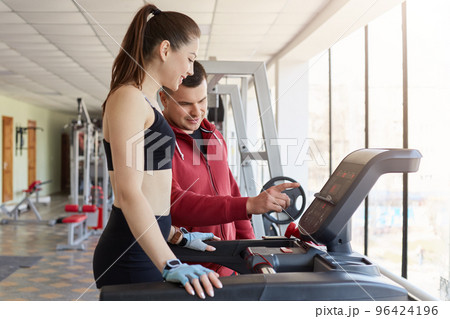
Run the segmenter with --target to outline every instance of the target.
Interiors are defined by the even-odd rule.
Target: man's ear
[[[164,107],[165,108],[166,108],[167,102],[167,97],[166,93],[162,90],[160,90],[159,93],[160,100]]]
[[[167,58],[170,53],[170,43],[168,40],[164,40],[160,43],[159,50],[159,55],[162,61],[166,61]]]

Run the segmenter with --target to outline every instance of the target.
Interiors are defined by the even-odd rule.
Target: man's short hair
[[[203,80],[207,79],[207,75],[205,70],[203,66],[197,61],[194,61],[193,69],[194,73],[183,80],[181,85],[191,88],[194,88],[199,86],[203,81]],[[169,94],[173,91],[165,87],[163,87],[163,90]]]
[[[199,86],[207,76],[206,72],[202,65],[197,61],[194,61],[194,65],[193,68],[194,74],[185,78],[182,83],[182,85],[186,86],[191,88]]]

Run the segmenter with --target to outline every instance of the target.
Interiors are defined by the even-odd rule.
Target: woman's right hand
[[[222,284],[219,278],[219,275],[213,271],[200,265],[189,265],[184,263],[170,269],[164,269],[162,275],[165,280],[170,282],[181,283],[189,294],[193,295],[197,294],[200,298],[205,299],[204,289],[210,297],[214,297],[214,287],[218,288],[222,288]]]

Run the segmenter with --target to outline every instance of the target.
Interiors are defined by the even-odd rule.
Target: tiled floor
[[[51,226],[44,224],[10,224],[0,225],[0,256],[41,256],[43,257],[30,268],[20,268],[0,282],[0,300],[4,301],[23,300],[43,301],[48,300],[98,300],[99,292],[95,286],[92,271],[92,260],[93,252],[100,235],[93,235],[84,242],[86,247],[86,251],[71,250],[57,251],[55,246],[59,243],[67,243],[67,226],[63,224],[58,224]],[[51,196],[51,203],[47,205],[41,203],[37,207],[43,220],[47,220],[64,216],[64,205],[68,203],[66,195]],[[20,220],[37,220],[32,212],[21,215]],[[0,219],[8,217],[2,214]]]

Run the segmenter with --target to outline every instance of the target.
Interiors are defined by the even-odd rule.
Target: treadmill
[[[352,251],[350,219],[381,175],[388,173],[406,173],[418,171],[421,155],[419,151],[412,149],[361,149],[351,153],[344,158],[326,183],[300,218],[298,225],[301,238],[269,237],[259,240],[212,241],[207,243],[217,249],[213,252],[201,252],[171,245],[172,250],[181,261],[190,263],[213,262],[235,270],[239,275],[220,278],[224,288],[215,290],[214,298],[207,296],[205,300],[218,301],[230,300],[237,301],[348,301],[352,300],[381,301],[409,301],[407,290],[381,276],[378,266],[367,257]],[[199,300],[198,296],[191,296],[178,284],[167,282],[157,282],[106,286],[102,287],[99,300],[161,301],[172,300]]]

